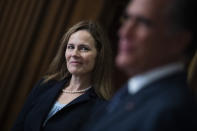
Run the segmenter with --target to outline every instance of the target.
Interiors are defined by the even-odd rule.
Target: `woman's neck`
[[[67,90],[72,90],[70,91],[75,90],[76,91],[77,90],[81,90],[89,87],[90,85],[90,76],[80,76],[72,75],[69,85],[67,86]]]

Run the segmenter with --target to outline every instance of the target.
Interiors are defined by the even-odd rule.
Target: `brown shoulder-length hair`
[[[91,81],[97,95],[105,99],[109,99],[112,95],[112,85],[111,81],[112,77],[111,78],[112,68],[112,53],[109,41],[106,35],[99,25],[98,23],[91,21],[81,21],[70,28],[63,36],[61,40],[60,46],[56,55],[52,61],[49,67],[44,83],[47,82],[51,80],[58,80],[58,81],[62,80],[66,78],[71,78],[71,75],[68,70],[66,64],[65,52],[70,36],[74,33],[80,30],[85,30],[89,32],[91,34],[95,41],[95,46],[97,50],[97,55],[93,72],[92,79]]]

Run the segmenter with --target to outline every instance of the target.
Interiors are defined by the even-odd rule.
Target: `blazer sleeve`
[[[32,106],[33,102],[33,101],[37,95],[39,91],[39,87],[40,87],[42,82],[43,82],[44,79],[42,79],[38,81],[28,96],[26,100],[24,105],[23,106],[23,107],[18,116],[16,120],[12,129],[12,131],[23,131],[24,129],[24,123],[26,114],[28,113]]]

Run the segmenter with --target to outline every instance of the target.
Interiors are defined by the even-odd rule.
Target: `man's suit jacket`
[[[23,108],[18,117],[12,130],[15,131],[37,131],[41,130],[54,131],[54,130],[61,131],[71,131],[78,130],[86,120],[90,114],[89,113],[95,102],[100,100],[95,93],[93,89],[88,90],[86,93],[77,98],[67,105],[48,120],[45,126],[43,128],[43,123],[45,120],[54,103],[55,103],[64,86],[64,85],[67,81],[66,79],[61,81],[56,81],[54,80],[44,84],[41,84],[42,80],[35,86],[29,96]]]
[[[186,81],[186,74],[182,72],[174,74],[153,82],[142,89],[134,95],[129,94],[126,87],[122,88],[114,97],[108,104],[96,111],[94,115],[87,125],[82,129],[85,131],[197,131],[197,110],[196,103]]]

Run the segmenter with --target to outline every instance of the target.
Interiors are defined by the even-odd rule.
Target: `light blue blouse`
[[[45,121],[44,122],[43,127],[49,119],[50,118],[56,113],[63,108],[66,104],[62,104],[58,102],[56,102],[51,109]]]

